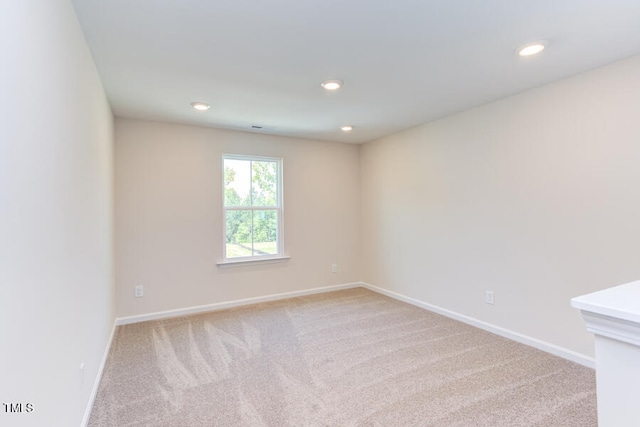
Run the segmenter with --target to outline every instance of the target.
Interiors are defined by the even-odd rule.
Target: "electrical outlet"
[[[485,302],[488,304],[494,305],[494,292],[492,291],[486,291],[485,296]]]
[[[331,272],[333,273],[337,273],[338,271],[338,265],[335,263],[334,262],[331,266]]]
[[[134,287],[134,296],[137,298],[145,296],[144,295],[143,285],[139,285]]]

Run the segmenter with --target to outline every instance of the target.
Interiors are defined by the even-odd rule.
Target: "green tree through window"
[[[226,155],[223,158],[224,186],[225,259],[273,256],[282,255],[282,209],[281,196],[282,192],[281,183],[281,159]]]

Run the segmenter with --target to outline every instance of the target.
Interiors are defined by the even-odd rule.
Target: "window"
[[[283,257],[282,196],[282,159],[274,158],[233,155],[223,155],[224,229],[224,261],[232,261],[253,260]]]

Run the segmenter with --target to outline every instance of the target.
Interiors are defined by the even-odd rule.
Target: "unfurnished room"
[[[478,426],[637,427],[640,422],[640,4],[637,0],[447,1],[163,0],[24,0],[1,2],[0,13],[0,425],[24,427],[229,426]]]

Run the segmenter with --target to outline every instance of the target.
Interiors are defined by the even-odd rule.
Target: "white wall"
[[[578,311],[568,305],[571,297],[639,279],[640,275],[640,56],[627,60],[372,142],[362,146],[362,240],[364,281],[588,356],[593,355],[593,338],[587,331]],[[484,290],[495,291],[495,306],[484,304]]]
[[[353,282],[360,280],[359,247],[359,146],[212,129],[118,118],[116,122],[115,171],[117,316],[123,317]],[[230,268],[217,267],[216,262],[222,259],[222,182],[221,157],[223,153],[283,157],[285,253],[292,258],[287,262]],[[135,285],[144,285],[144,298],[134,298]],[[334,261],[339,264],[339,273],[332,274],[329,267]]]
[[[0,3],[0,50],[2,57],[0,75],[0,403],[32,403],[33,412],[10,414],[0,404],[0,425],[23,426],[76,426],[81,422],[114,321],[112,274],[112,116],[90,53],[70,2],[66,0],[20,0]],[[81,362],[85,362],[84,379],[80,374]]]

